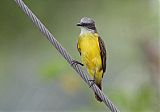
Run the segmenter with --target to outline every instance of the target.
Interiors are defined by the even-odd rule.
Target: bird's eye
[[[93,24],[90,23],[82,23],[82,26],[89,26]]]

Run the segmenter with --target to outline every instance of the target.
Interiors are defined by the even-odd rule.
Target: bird
[[[100,36],[99,35],[96,28],[95,21],[92,19],[87,17],[83,17],[77,25],[81,29],[80,33],[78,37],[77,48],[81,57],[82,63],[78,61],[74,60],[73,59],[72,64],[78,64],[86,67],[88,72],[90,76],[93,80],[88,80],[92,82],[90,86],[90,87],[94,84],[96,84],[101,91],[102,89],[102,79],[104,74],[106,70],[106,50],[104,42]],[[95,98],[100,102],[102,102],[102,100],[95,92]]]

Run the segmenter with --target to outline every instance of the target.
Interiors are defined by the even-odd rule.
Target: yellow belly
[[[88,71],[91,76],[92,77],[93,77],[95,72],[96,72],[96,79],[101,79],[102,77],[102,71],[100,71],[101,67],[102,67],[102,63],[100,53],[100,51],[98,39],[98,34],[94,33],[96,34],[91,34],[91,33],[89,34],[81,35],[78,40],[78,48],[80,48],[81,52],[82,63],[86,66]]]

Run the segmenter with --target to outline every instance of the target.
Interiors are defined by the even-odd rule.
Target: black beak
[[[80,23],[75,24],[78,26],[82,26],[82,24]]]

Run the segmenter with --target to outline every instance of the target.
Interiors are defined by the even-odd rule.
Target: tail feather
[[[99,94],[95,93],[95,99],[96,97],[97,101],[102,102],[102,99],[97,95]],[[99,88],[101,91],[102,89],[101,83],[97,84],[96,84]]]

